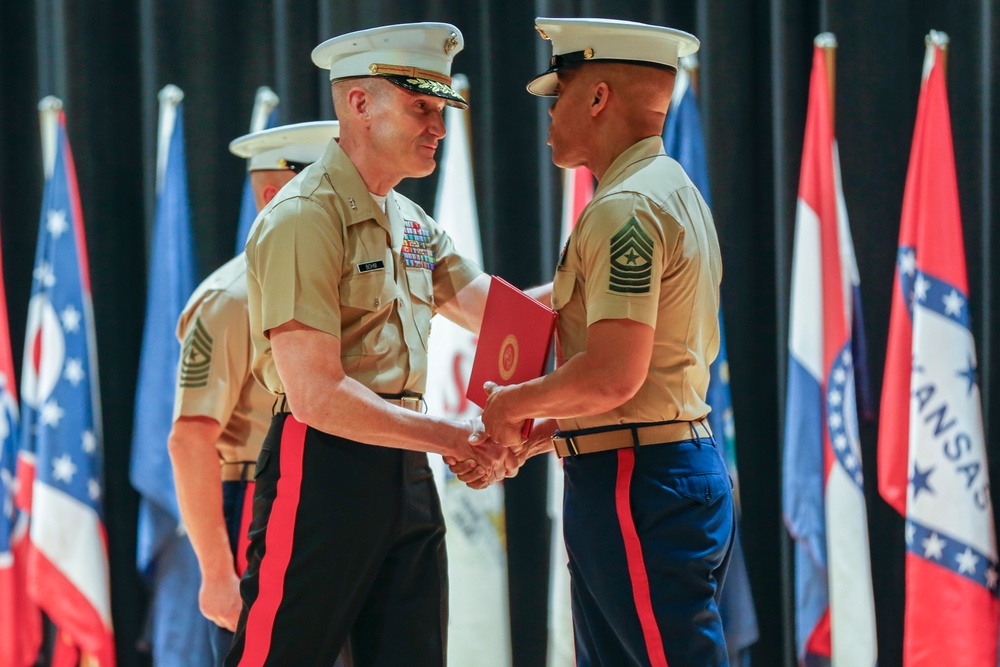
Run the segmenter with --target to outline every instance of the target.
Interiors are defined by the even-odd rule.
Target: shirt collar
[[[346,211],[349,217],[345,224],[349,226],[359,222],[374,219],[388,231],[390,228],[388,218],[375,202],[356,167],[336,140],[331,140],[322,159],[323,164],[340,198],[347,204]],[[390,190],[386,205],[393,203],[393,191]]]
[[[620,180],[625,170],[632,164],[640,160],[651,158],[660,155],[665,155],[662,138],[658,136],[652,136],[640,140],[621,153],[612,163],[601,180],[595,193],[595,197]]]

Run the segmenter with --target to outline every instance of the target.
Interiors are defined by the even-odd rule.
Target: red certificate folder
[[[539,377],[544,373],[551,347],[557,313],[497,276],[493,276],[488,296],[467,392],[467,398],[480,407],[485,407],[487,396],[482,385],[488,380],[500,385],[516,384]],[[526,438],[530,432],[532,421],[528,419],[523,432]]]

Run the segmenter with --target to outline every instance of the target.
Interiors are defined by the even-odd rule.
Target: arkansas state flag
[[[21,388],[23,450],[34,452],[35,468],[31,497],[28,572],[30,594],[51,620],[102,667],[114,667],[115,655],[111,621],[107,536],[103,519],[102,440],[92,302],[81,205],[72,155],[65,129],[65,116],[59,111],[54,168],[45,183],[25,346]]]
[[[833,129],[832,100],[826,60],[836,46],[834,37],[827,32],[816,38],[800,178],[793,263],[784,454],[783,506],[787,526],[795,541],[796,642],[800,664],[811,666],[873,667],[877,656],[866,508],[863,492],[852,332],[859,281],[841,186],[838,151]]]
[[[930,33],[903,204],[879,432],[879,489],[883,497],[906,518],[906,589],[903,664],[907,667],[947,665],[951,667],[996,665],[998,637],[997,555],[973,336],[970,327],[967,276],[943,57],[948,38],[941,33]]]

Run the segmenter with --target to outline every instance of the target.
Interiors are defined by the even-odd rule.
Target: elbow
[[[596,383],[595,387],[599,394],[598,399],[602,408],[601,412],[613,409],[621,405],[636,395],[643,383],[644,377],[633,378],[627,375],[617,376],[613,375],[602,382]]]

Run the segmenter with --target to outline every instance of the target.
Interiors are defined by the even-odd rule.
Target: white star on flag
[[[857,464],[857,460],[853,453],[847,453],[844,458],[844,462],[846,466],[849,470],[855,468]]]
[[[90,479],[88,483],[88,494],[91,499],[96,502],[100,498],[101,494],[101,490],[100,485],[95,479]]]
[[[914,291],[916,299],[921,302],[925,300],[931,284],[923,275],[918,275],[914,283]]]
[[[953,289],[950,294],[942,298],[942,302],[944,303],[946,315],[960,316],[964,303],[964,299],[959,295],[957,291]]]
[[[72,358],[67,360],[65,367],[64,374],[65,379],[69,381],[75,388],[85,377],[81,360]]]
[[[842,427],[843,421],[841,415],[838,413],[832,413],[829,418],[829,423],[830,427],[834,429],[838,429]]]
[[[40,282],[45,287],[52,287],[56,281],[52,268],[47,262],[42,261],[33,272],[34,279]]]
[[[81,436],[81,447],[84,452],[91,455],[96,449],[96,438],[91,431],[84,431]]]
[[[54,479],[64,482],[68,484],[72,482],[73,475],[77,472],[77,468],[68,454],[64,455],[53,460],[53,475]]]
[[[844,350],[841,356],[841,361],[846,365],[850,365],[852,362],[852,354],[850,350]]]
[[[943,550],[946,545],[946,542],[937,536],[936,533],[932,533],[929,537],[924,540],[922,544],[924,548],[924,556],[928,558],[933,558],[939,560],[943,557]]]
[[[900,271],[905,274],[911,276],[914,274],[916,266],[915,254],[913,251],[909,251],[902,254],[900,258]]]
[[[829,393],[829,401],[831,405],[835,406],[839,406],[842,401],[842,394],[838,391],[835,390]]]
[[[60,421],[65,414],[65,412],[53,398],[41,407],[39,422],[43,425],[50,426],[57,429]]]
[[[908,522],[905,527],[905,541],[907,545],[912,545],[915,535],[916,529],[912,522]]]
[[[843,451],[848,445],[848,441],[847,437],[843,434],[838,434],[833,441],[835,448],[839,451]]]
[[[844,384],[846,377],[846,373],[842,368],[838,368],[833,372],[832,377],[835,384],[840,385]]]
[[[48,210],[46,228],[53,238],[58,239],[68,228],[65,211],[64,210]]]
[[[71,303],[63,310],[60,316],[64,330],[70,333],[75,333],[79,331],[79,327],[82,317],[81,313],[75,309]]]
[[[980,557],[973,555],[971,548],[967,547],[964,553],[955,556],[955,559],[958,564],[960,573],[974,574]]]

